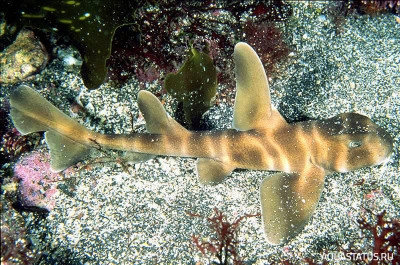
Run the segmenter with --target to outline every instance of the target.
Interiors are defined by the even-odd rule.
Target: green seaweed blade
[[[61,0],[51,1],[29,0],[22,0],[20,1],[8,1],[7,6],[8,11],[5,14],[5,20],[10,28],[16,28],[11,32],[5,32],[3,39],[11,39],[12,35],[16,35],[21,27],[28,26],[45,30],[56,31],[62,36],[68,36],[79,51],[83,59],[81,71],[82,78],[86,87],[90,89],[96,89],[103,83],[107,74],[106,60],[110,57],[112,40],[116,29],[121,26],[134,23],[132,15],[136,7],[136,1],[125,1],[115,0],[111,1],[101,0]],[[0,46],[5,41],[0,38]]]
[[[197,51],[194,47],[190,49],[192,54],[176,74],[174,73],[170,73],[166,76],[164,84],[167,92],[179,101],[183,103],[183,109],[186,123],[190,128],[195,129],[199,128],[202,115],[211,107],[211,101],[214,97],[216,93],[217,83],[217,73],[213,61],[209,55],[205,53]]]

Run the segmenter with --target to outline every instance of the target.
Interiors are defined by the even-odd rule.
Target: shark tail
[[[19,132],[24,135],[34,132],[46,131],[45,135],[46,141],[50,150],[51,162],[51,167],[55,172],[59,172],[75,164],[89,154],[91,148],[90,145],[75,140],[83,135],[89,135],[93,133],[65,114],[55,107],[38,93],[28,86],[22,85],[13,91],[10,97],[10,103],[11,107],[10,114],[12,121]]]

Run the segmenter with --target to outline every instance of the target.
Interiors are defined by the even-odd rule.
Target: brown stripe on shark
[[[302,170],[307,170],[309,165],[312,163],[312,148],[313,148],[310,144],[311,141],[310,138],[309,128],[302,126],[297,126],[296,137],[297,144],[299,149],[303,150],[303,154],[302,157],[297,157],[297,163],[296,161],[292,162],[296,166],[292,168],[296,168],[296,172],[305,173],[300,171]]]
[[[274,160],[274,168],[270,169],[271,170],[277,170],[281,171],[290,172],[290,168],[288,160],[285,153],[284,154],[282,144],[279,143],[280,140],[282,140],[282,136],[277,137],[273,135],[272,134],[269,138],[268,145],[268,150],[274,150],[274,154],[275,153],[273,157],[270,158]]]
[[[220,156],[220,152],[219,148],[220,144],[219,134],[216,132],[211,133],[207,132],[192,132],[188,138],[188,146],[190,147],[188,151],[192,154],[196,154],[195,158],[196,157],[200,157],[217,158]]]
[[[317,123],[313,122],[310,127],[311,131],[310,130],[311,138],[310,136],[311,142],[310,144],[311,148],[312,156],[311,158],[314,164],[323,166],[322,164],[326,163],[328,159],[328,153],[327,151],[329,147],[324,136],[320,133],[320,129]]]
[[[191,134],[187,133],[183,134],[180,134],[182,135],[176,137],[180,138],[175,140],[176,141],[170,141],[174,144],[175,144],[179,145],[180,153],[183,154],[189,153],[190,147],[189,143]],[[169,148],[169,146],[166,147]],[[172,146],[171,147],[172,149]]]
[[[256,132],[260,140],[259,141],[261,146],[264,151],[264,159],[263,164],[264,162],[265,168],[263,169],[270,170],[275,170],[280,167],[279,166],[278,164],[280,155],[279,150],[277,150],[275,146],[271,144],[271,143],[273,139],[273,135],[272,133],[260,130]],[[261,139],[269,139],[269,141],[264,141]]]
[[[163,133],[162,138],[161,138],[164,144],[163,149],[165,153],[172,153],[172,156],[176,156],[184,154],[184,155],[189,153],[188,149],[189,147],[187,143],[190,136],[190,135],[185,133],[183,134],[178,134],[164,135]]]
[[[277,150],[278,156],[276,156],[277,160],[277,165],[275,168],[276,170],[283,171],[288,173],[301,171],[305,164],[309,163],[309,157],[311,156],[313,147],[309,144],[310,142],[310,138],[309,133],[304,130],[300,123],[291,126],[283,127],[275,132],[270,144]]]
[[[264,168],[268,166],[267,162],[268,160],[268,153],[263,145],[257,132],[253,131],[248,134],[246,133],[240,133],[235,136],[235,140],[230,142],[229,145],[232,161],[236,166],[236,168],[246,168],[257,169]]]
[[[286,168],[278,169],[287,173],[300,172],[303,167],[309,162],[309,156],[311,152],[310,150],[311,146],[303,143],[306,141],[309,141],[308,136],[304,132],[302,127],[298,124],[294,124],[294,125],[284,129],[282,129],[279,135],[282,143],[281,145],[283,148],[281,155],[285,157],[285,162],[287,163]]]
[[[244,165],[251,164],[260,165],[262,162],[263,145],[259,143],[257,145],[257,139],[248,136],[248,133],[243,133],[232,130],[228,130],[224,131],[216,131],[208,133],[200,132],[201,133],[194,132],[190,135],[189,140],[191,146],[196,148],[190,152],[197,157],[205,157],[214,158],[224,162],[225,163],[230,163],[236,167],[240,167]]]
[[[332,165],[330,168],[332,171],[343,172],[347,172],[348,170],[348,164],[349,160],[348,153],[348,146],[342,142],[336,141],[332,141],[329,146],[328,150],[328,159],[331,161]],[[344,136],[343,136],[341,140],[347,142],[348,142],[349,138],[350,137]]]
[[[234,165],[232,165],[233,160],[232,162],[231,150],[228,145],[232,140],[230,136],[231,136],[229,132],[230,131],[221,131],[219,135],[219,137],[215,137],[216,141],[215,145],[218,149],[219,155],[219,160],[225,163],[230,164],[234,167]]]

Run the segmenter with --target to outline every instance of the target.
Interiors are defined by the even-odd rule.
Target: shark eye
[[[349,148],[354,148],[359,147],[363,144],[362,143],[361,141],[350,141],[348,145]]]

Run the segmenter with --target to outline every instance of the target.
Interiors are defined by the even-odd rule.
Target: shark
[[[57,172],[64,170],[82,160],[93,150],[100,148],[122,150],[136,155],[139,160],[151,159],[155,156],[176,156],[197,158],[196,166],[200,184],[219,184],[236,169],[275,171],[263,179],[260,186],[260,198],[263,229],[268,243],[276,245],[287,242],[300,233],[312,216],[320,199],[326,175],[336,172],[346,172],[369,166],[375,166],[384,163],[389,159],[392,152],[393,141],[390,135],[366,116],[355,113],[346,113],[322,120],[312,120],[293,123],[289,124],[271,103],[269,84],[263,65],[255,51],[245,42],[235,44],[234,53],[236,88],[232,128],[227,130],[189,131],[182,126],[169,115],[157,97],[151,93],[143,90],[138,93],[137,101],[139,109],[145,119],[147,132],[143,133],[117,134],[103,134],[88,129],[58,109],[33,89],[25,85],[21,85],[10,93],[10,116],[17,130],[24,135],[34,132],[45,131],[45,139],[50,151],[52,169]]]

